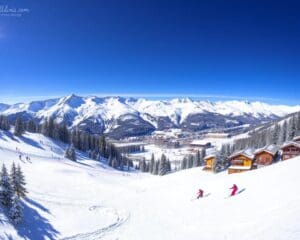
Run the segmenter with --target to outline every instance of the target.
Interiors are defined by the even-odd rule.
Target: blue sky
[[[188,97],[214,100],[235,99],[261,100],[274,103],[296,104],[300,103],[300,43],[300,5],[299,1],[177,1],[153,0],[137,1],[125,0],[95,1],[13,1],[9,0],[0,3],[0,102],[14,102],[53,97],[74,93],[81,95],[116,95],[154,98],[177,97]],[[1,6],[13,9],[28,9],[20,16],[7,16],[1,12]]]

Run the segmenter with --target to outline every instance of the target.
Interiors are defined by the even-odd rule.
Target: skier
[[[230,197],[231,196],[237,195],[236,194],[238,190],[238,188],[236,184],[232,184],[234,185],[229,189],[232,189]]]
[[[198,192],[197,199],[202,198],[204,193],[205,192],[201,189],[199,189]]]

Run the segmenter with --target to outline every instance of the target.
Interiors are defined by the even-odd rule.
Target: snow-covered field
[[[24,212],[26,217],[23,223],[16,227],[10,224],[4,214],[0,211],[0,239],[102,239],[147,240],[168,239],[173,240],[190,239],[243,240],[250,239],[267,240],[300,240],[300,190],[299,186],[300,178],[300,157],[257,170],[241,174],[229,175],[224,172],[217,175],[202,171],[198,168],[186,170],[162,177],[134,172],[120,172],[112,169],[98,162],[93,161],[80,154],[78,163],[67,160],[62,157],[65,145],[52,141],[38,134],[26,134],[24,138],[17,138],[13,139],[0,131],[0,163],[4,162],[9,166],[14,161],[20,164],[25,173],[28,185],[28,199],[24,202],[25,206]],[[232,183],[236,183],[243,192],[232,198],[226,198]],[[200,200],[194,200],[197,190],[201,187],[208,196]],[[21,161],[16,149],[24,154]],[[32,160],[26,161],[25,156],[29,156]]]

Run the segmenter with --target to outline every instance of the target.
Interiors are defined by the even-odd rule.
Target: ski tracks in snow
[[[113,208],[109,208],[101,206],[92,206],[88,209],[91,211],[95,210],[100,208],[108,213],[115,215],[115,222],[103,228],[98,229],[94,231],[85,233],[81,233],[68,237],[63,238],[60,240],[94,240],[105,239],[108,235],[108,234],[112,233],[120,227],[129,220],[130,216],[130,214],[129,214],[124,211],[117,211],[117,210]]]

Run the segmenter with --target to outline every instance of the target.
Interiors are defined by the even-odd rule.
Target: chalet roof
[[[210,141],[203,139],[199,140],[194,140],[189,144],[193,145],[197,145],[204,146],[209,145],[212,143]]]
[[[300,148],[300,143],[292,141],[288,142],[287,142],[282,145],[281,149],[282,149],[289,146],[295,146]]]
[[[230,156],[229,157],[229,158],[233,158],[237,156],[242,155],[248,158],[253,160],[254,158],[254,153],[253,149],[249,148],[248,149],[239,151],[234,153]]]
[[[278,146],[277,146],[273,144],[266,146],[262,148],[256,150],[254,154],[256,155],[262,152],[267,152],[274,156],[278,151],[279,150]]]
[[[300,141],[300,134],[299,136],[295,136],[292,140],[293,141]]]
[[[217,156],[215,154],[211,154],[206,156],[205,155],[204,160],[206,160]]]

